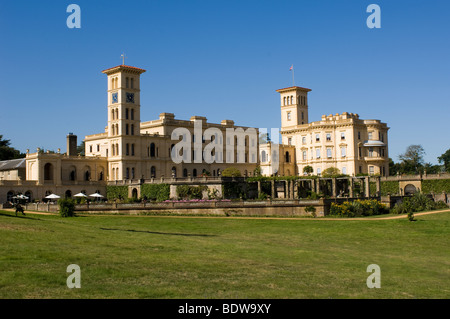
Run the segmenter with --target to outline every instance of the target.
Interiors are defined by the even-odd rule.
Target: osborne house
[[[209,123],[204,116],[193,116],[188,120],[176,119],[174,113],[161,113],[158,120],[141,121],[140,86],[143,69],[122,64],[102,71],[107,77],[107,124],[103,132],[85,136],[85,151],[83,156],[77,153],[78,142],[76,134],[68,133],[66,153],[38,149],[33,153],[27,150],[25,159],[0,161],[0,203],[10,201],[14,195],[23,194],[34,200],[40,200],[53,193],[65,198],[81,192],[86,194],[97,193],[106,195],[106,185],[165,182],[169,180],[185,180],[194,183],[198,179],[219,179],[226,168],[232,167],[240,171],[241,177],[254,176],[258,166],[262,175],[292,176],[306,174],[304,168],[310,166],[314,175],[320,175],[326,168],[333,167],[339,169],[340,173],[350,175],[364,174],[388,176],[388,126],[378,120],[362,120],[357,114],[345,112],[341,114],[323,115],[320,121],[308,122],[308,93],[312,90],[296,86],[279,90],[281,105],[281,143],[269,142],[260,145],[259,128],[236,126],[234,121],[225,119],[218,123]]]

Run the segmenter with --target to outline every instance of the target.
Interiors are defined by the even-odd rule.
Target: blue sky
[[[279,97],[275,90],[293,85],[289,68],[293,63],[295,71],[295,84],[313,89],[309,95],[309,121],[318,121],[323,114],[348,112],[357,113],[364,119],[380,119],[389,125],[390,157],[396,161],[410,144],[421,144],[426,152],[425,161],[437,164],[436,158],[450,148],[449,128],[450,110],[450,2],[431,0],[366,1],[362,0],[256,1],[251,0],[229,1],[98,1],[10,1],[0,0],[0,59],[2,66],[0,81],[0,133],[22,152],[39,148],[66,151],[66,134],[72,132],[82,139],[85,135],[103,132],[107,123],[106,100],[106,77],[100,70],[121,64],[120,54],[126,52],[126,64],[147,69],[141,78],[141,121],[156,120],[161,112],[173,112],[177,118],[188,119],[193,115],[206,116],[211,123],[231,118],[239,125],[269,128],[280,126]],[[66,7],[73,2],[81,7],[81,29],[68,29]],[[373,2],[381,7],[381,29],[368,29],[366,7]]]

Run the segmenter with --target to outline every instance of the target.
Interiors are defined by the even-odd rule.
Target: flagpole
[[[293,82],[293,86],[295,86],[294,73],[294,68],[292,68],[292,72]]]

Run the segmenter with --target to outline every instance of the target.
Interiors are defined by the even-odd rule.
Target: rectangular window
[[[129,79],[130,78],[126,77],[126,88],[129,88]]]
[[[100,150],[100,146],[101,145],[97,144],[97,152],[101,151]]]
[[[358,149],[358,154],[361,159],[362,156],[362,150],[360,146]]]
[[[304,112],[301,112],[301,119],[304,120]]]
[[[373,147],[369,147],[369,155],[367,156],[372,157],[373,157]]]
[[[306,137],[302,137],[302,144],[306,144]]]
[[[327,141],[331,141],[331,134],[329,133],[326,134],[326,139]]]
[[[132,168],[131,172],[132,170],[132,179],[136,178],[135,177],[135,168]]]
[[[129,117],[129,110],[127,107],[125,110],[125,119],[127,119],[128,121]]]
[[[321,174],[321,168],[317,168],[317,175],[320,176]]]
[[[127,142],[126,147],[126,155],[129,155],[129,145]]]
[[[292,145],[292,138],[289,137],[288,140],[288,145]]]
[[[358,132],[358,140],[362,139],[361,138],[361,134],[359,130]]]
[[[129,124],[126,124],[126,135],[129,135]]]
[[[287,112],[287,119],[288,121],[291,120],[291,112]]]
[[[372,175],[374,174],[374,166],[369,166],[369,174]]]
[[[359,173],[362,174],[362,166],[359,166]]]
[[[316,142],[320,141],[320,134],[316,134],[315,138],[316,136]]]
[[[383,148],[381,148],[381,157],[384,157],[385,155],[385,149]]]
[[[341,147],[341,157],[346,157],[346,147]]]
[[[347,174],[346,167],[342,167],[342,174],[346,175]]]
[[[90,145],[90,149],[89,147],[91,154],[93,150],[92,148],[92,145]]]
[[[316,158],[320,158],[320,148],[317,148],[316,151]]]
[[[303,160],[307,160],[307,151],[303,151]]]
[[[372,140],[372,132],[368,132],[368,140]]]
[[[126,179],[129,179],[129,168],[126,168]]]
[[[135,154],[135,144],[131,144],[131,155],[134,156]]]
[[[134,120],[134,109],[131,109],[131,120]]]
[[[331,158],[332,156],[332,149],[331,148],[327,148],[327,158]]]
[[[341,140],[345,140],[345,132],[341,132]]]

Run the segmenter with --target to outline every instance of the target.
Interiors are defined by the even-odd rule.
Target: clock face
[[[134,103],[134,93],[126,93],[126,102],[129,103]]]
[[[118,101],[118,93],[112,93],[112,103],[117,103]]]

